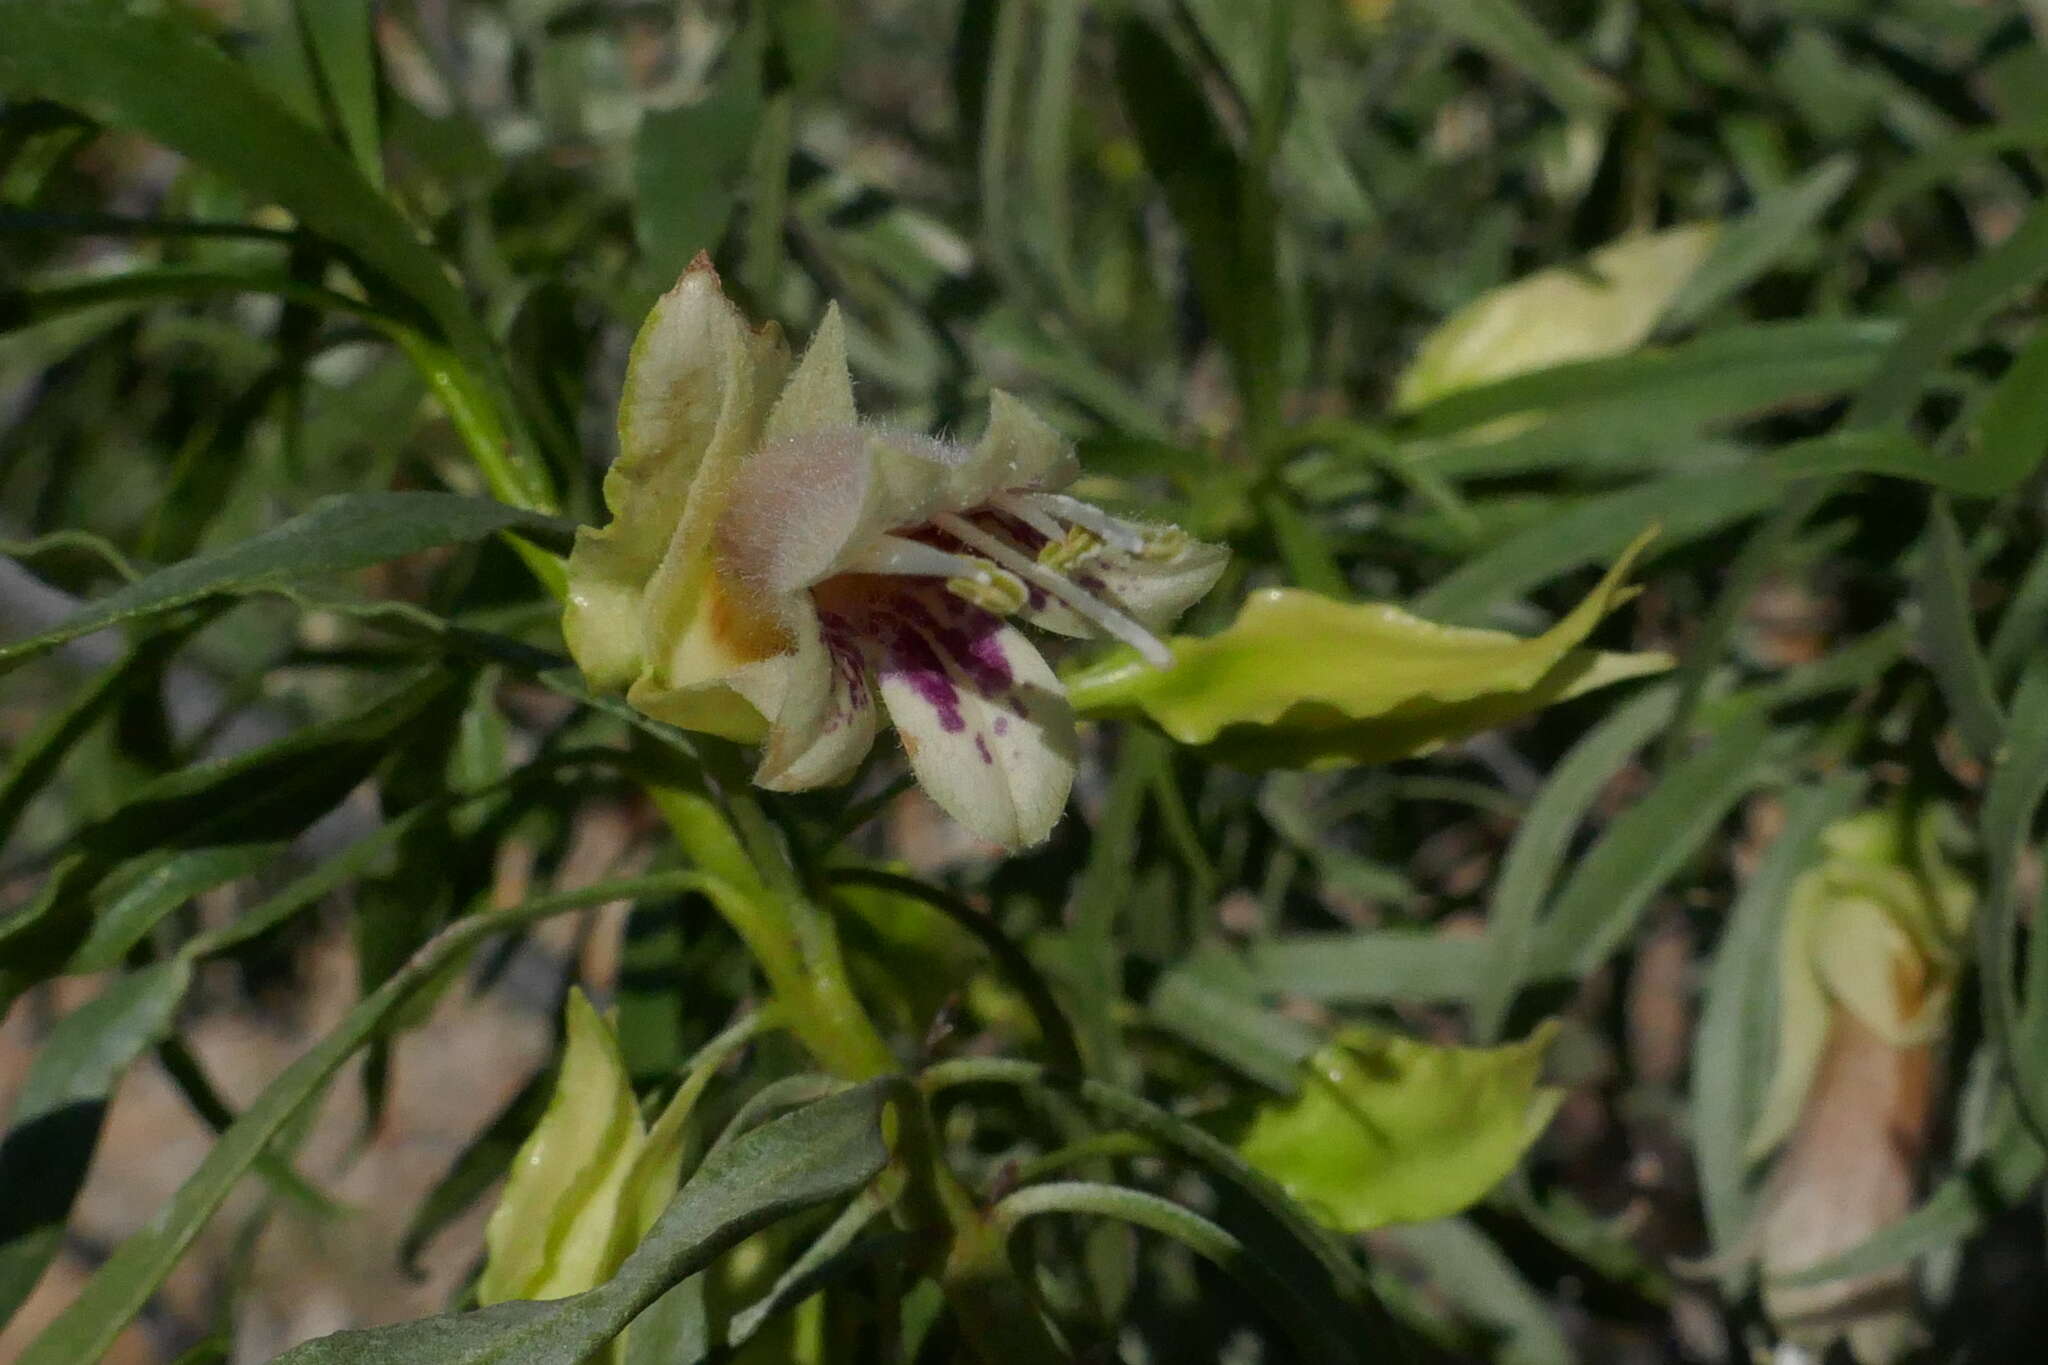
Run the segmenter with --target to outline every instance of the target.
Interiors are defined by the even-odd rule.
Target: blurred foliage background
[[[864,410],[898,427],[972,432],[993,385],[1023,396],[1079,443],[1088,495],[1231,544],[1231,572],[1183,629],[1215,632],[1253,589],[1283,584],[1533,637],[1557,622],[1649,526],[1630,601],[1591,643],[1675,655],[1675,667],[1391,763],[1189,747],[1138,720],[1092,727],[1072,811],[1046,846],[1005,860],[959,835],[881,757],[855,789],[769,802],[778,836],[818,863],[914,875],[838,896],[855,986],[907,1060],[1048,1055],[1049,1039],[964,921],[993,923],[1051,983],[1096,1076],[1218,1133],[1263,1104],[1244,1153],[1311,1190],[1332,1118],[1293,1156],[1277,1109],[1326,1040],[1377,1027],[1351,1062],[1404,1075],[1401,1045],[1543,1040],[1547,1125],[1508,1178],[1458,1217],[1336,1216],[1363,1326],[1323,1323],[1362,1356],[1506,1362],[1747,1360],[1770,1349],[1948,1361],[2024,1359],[2040,1337],[2048,955],[2024,953],[2048,754],[2048,571],[2040,463],[2047,446],[2048,12],[2029,0],[760,0],[165,0],[0,0],[0,618],[5,634],[0,1080],[16,1098],[0,1169],[0,1351],[31,1361],[265,1359],[308,1337],[461,1305],[497,1180],[546,1102],[570,983],[612,1008],[622,1072],[651,1101],[758,990],[747,956],[699,900],[666,883],[492,938],[349,1040],[351,1013],[446,924],[677,861],[641,780],[678,756],[564,672],[544,562],[560,522],[385,524],[393,544],[237,567],[98,635],[63,624],[131,578],[252,540],[332,495],[447,491],[593,521],[621,373],[638,320],[700,250],[746,310],[803,338],[838,299]],[[1033,1224],[1026,1277],[1085,1359],[1325,1360],[1172,1236],[1074,1217]],[[1128,1117],[1103,1124],[1053,1090],[943,1108],[940,1128],[981,1198],[1068,1168],[1230,1221],[1246,1197]],[[758,1359],[944,1359],[975,1336],[891,1277],[897,1246],[785,1319]],[[806,1059],[765,1037],[705,1100],[721,1124]],[[725,1265],[734,1303],[757,1294],[817,1228],[802,1224]],[[1506,1122],[1452,1069],[1452,1135]],[[1346,1275],[1246,1238],[1279,1276]],[[342,1080],[284,1069],[326,1037]]]

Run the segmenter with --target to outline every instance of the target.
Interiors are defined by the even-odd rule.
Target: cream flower
[[[965,827],[1008,847],[1042,840],[1062,811],[1075,769],[1075,720],[1060,682],[1013,620],[1065,635],[1117,637],[1162,666],[1172,658],[1155,634],[1215,583],[1227,554],[1169,527],[1136,525],[1059,492],[1078,472],[1070,447],[1021,403],[997,391],[983,437],[971,447],[863,423],[855,410],[838,309],[829,310],[794,373],[777,327],[750,329],[701,255],[647,318],[631,353],[620,409],[620,455],[604,482],[611,523],[580,531],[570,561],[565,633],[576,660],[595,686],[624,689],[635,708],[682,727],[763,745],[755,782],[782,791],[846,781],[870,749],[885,707],[922,786]]]

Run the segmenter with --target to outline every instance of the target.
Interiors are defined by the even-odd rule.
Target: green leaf
[[[1361,1331],[1389,1331],[1364,1272],[1353,1255],[1329,1229],[1311,1219],[1273,1178],[1250,1163],[1228,1143],[1163,1108],[1116,1086],[1052,1071],[1038,1064],[1004,1059],[972,1059],[938,1063],[921,1074],[920,1085],[930,1093],[955,1084],[994,1083],[1069,1094],[1183,1157],[1245,1197],[1231,1230],[1243,1239],[1251,1251],[1324,1299],[1324,1312],[1340,1322],[1357,1322]]]
[[[1563,1091],[1538,1085],[1542,1062],[1555,1030],[1548,1024],[1522,1043],[1496,1048],[1433,1047],[1376,1029],[1350,1027],[1303,1065],[1301,1094],[1292,1100],[1265,1102],[1236,1146],[1247,1161],[1275,1180],[1316,1217],[1339,1232],[1356,1233],[1394,1223],[1427,1221],[1460,1211],[1479,1199],[1510,1172],[1562,1102]]]
[[[483,335],[445,269],[388,201],[384,200],[331,141],[279,103],[265,87],[172,9],[149,12],[104,0],[0,0],[0,24],[10,39],[0,50],[0,91],[52,100],[114,127],[132,129],[217,169],[258,194],[282,204],[315,230],[355,252],[369,267],[426,308],[454,340]]]
[[[1502,1365],[1572,1365],[1574,1352],[1550,1300],[1527,1283],[1511,1258],[1466,1219],[1446,1219],[1386,1229],[1381,1235],[1405,1256],[1418,1262],[1427,1276],[1430,1293],[1446,1295],[1460,1312],[1504,1337],[1494,1358]]]
[[[1202,88],[1161,33],[1144,19],[1127,17],[1117,28],[1116,75],[1118,91],[1152,175],[1158,180],[1187,244],[1189,269],[1204,316],[1229,353],[1251,431],[1264,432],[1277,412],[1281,374],[1280,284],[1276,276],[1274,213],[1264,168],[1246,165],[1226,136]]]
[[[1999,753],[2007,724],[1993,690],[1989,665],[1977,637],[1970,600],[1971,568],[1946,496],[1936,494],[1930,503],[1928,530],[1917,577],[1916,594],[1920,608],[1919,636],[1924,656],[1939,685],[1958,733],[1978,760],[1989,761]]]
[[[1007,935],[991,916],[943,890],[896,873],[874,867],[833,868],[828,875],[835,884],[866,887],[891,893],[900,901],[917,901],[976,939],[1022,997],[1044,1041],[1058,1065],[1077,1074],[1083,1070],[1082,1053],[1072,1025],[1043,974],[1022,946]],[[927,960],[944,960],[954,954],[934,950]]]
[[[1669,439],[1674,432],[1721,426],[1790,400],[1822,397],[1858,386],[1874,369],[1900,330],[1888,322],[1828,319],[1759,323],[1718,329],[1680,345],[1574,362],[1478,384],[1441,396],[1411,413],[1409,448],[1442,472],[1468,476],[1506,472],[1528,465],[1513,458],[1523,446],[1541,446],[1535,435],[1554,423],[1589,441],[1609,427],[1645,439]],[[1469,440],[1473,429],[1529,412],[1544,415],[1546,425],[1485,441]]]
[[[175,627],[150,636],[71,695],[62,706],[52,709],[12,751],[4,776],[0,776],[0,847],[4,845],[21,813],[91,726],[124,698],[138,679],[151,677],[189,636],[189,628]]]
[[[1174,664],[1155,669],[1125,649],[1066,678],[1076,711],[1093,716],[1143,714],[1182,744],[1203,745],[1213,757],[1246,766],[1323,766],[1382,761],[1415,754],[1504,723],[1532,710],[1621,680],[1667,669],[1671,660],[1662,654],[1616,654],[1578,648],[1597,623],[1629,595],[1622,582],[1644,536],[1577,607],[1544,635],[1525,640],[1502,632],[1439,626],[1382,603],[1347,604],[1292,589],[1262,590],[1247,602],[1232,625],[1213,637],[1174,639]]]
[[[1765,759],[1774,736],[1763,717],[1752,714],[1736,719],[1706,745],[1665,773],[1654,788],[1614,821],[1580,861],[1543,922],[1528,971],[1528,980],[1554,975],[1582,978],[1625,942],[1651,896],[1689,863],[1739,798],[1770,775]]]
[[[169,846],[259,842],[293,836],[336,804],[388,758],[390,746],[418,714],[457,680],[439,670],[420,673],[366,700],[357,710],[303,727],[274,742],[225,758],[203,761],[142,783],[106,818],[83,833],[76,842],[98,855],[126,857]]]
[[[1859,395],[1847,419],[1856,426],[1874,427],[1903,420],[1913,409],[1928,376],[1990,314],[2006,301],[2048,276],[2048,206],[2037,204],[2008,236],[1950,277],[1943,292],[1915,312],[1907,328]],[[2038,463],[2038,452],[2013,452],[2024,457],[2027,469]]]
[[[320,82],[357,170],[373,188],[382,188],[383,172],[380,140],[376,61],[372,29],[375,19],[372,0],[296,0],[295,9],[317,68]]]
[[[1008,1239],[1025,1219],[1056,1212],[1114,1219],[1164,1235],[1204,1257],[1235,1279],[1291,1335],[1303,1359],[1330,1363],[1368,1360],[1368,1344],[1344,1331],[1343,1325],[1318,1312],[1318,1305],[1275,1267],[1265,1263],[1238,1238],[1204,1216],[1158,1195],[1117,1185],[1083,1181],[1052,1181],[1023,1188],[1003,1199],[988,1215],[1003,1237]]]
[[[1749,213],[1729,224],[1695,272],[1668,303],[1658,325],[1667,329],[1689,325],[1779,263],[1814,227],[1854,179],[1855,163],[1848,156],[1836,156],[1822,163],[1798,181],[1767,194]]]
[[[1675,295],[1705,259],[1718,231],[1715,225],[1702,223],[1624,239],[1593,253],[1579,269],[1549,268],[1488,292],[1460,309],[1425,338],[1412,362],[1396,381],[1394,407],[1411,412],[1453,393],[1515,375],[1629,351],[1647,338]]]
[[[2048,793],[2048,657],[2036,651],[2011,702],[2010,741],[1993,764],[1981,814],[1981,833],[1988,863],[1985,903],[1977,921],[1977,974],[1987,1035],[2010,1083],[2015,1111],[2023,1126],[2044,1149],[2048,1149],[2048,1086],[2042,1079],[2040,1058],[2048,1054],[2048,953],[2029,953],[2024,1001],[2015,998],[2014,959],[2026,896],[2022,889],[2023,867],[2044,795]]]
[[[1246,950],[1246,965],[1260,988],[1273,993],[1296,996],[1329,1004],[1378,1004],[1395,1002],[1456,1003],[1470,1000],[1481,990],[1490,949],[1486,938],[1448,935],[1419,930],[1379,929],[1337,933],[1305,933],[1281,935],[1255,941]]]
[[[1576,834],[1601,792],[1634,754],[1670,721],[1676,699],[1675,688],[1661,684],[1629,700],[1580,739],[1556,766],[1520,823],[1495,882],[1486,917],[1490,949],[1483,987],[1473,1007],[1473,1033],[1482,1041],[1496,1040],[1505,1024],[1542,931],[1540,918]]]
[[[70,640],[121,623],[157,614],[223,594],[235,595],[284,590],[328,575],[359,569],[429,548],[475,540],[507,529],[558,539],[565,529],[556,519],[487,500],[433,492],[370,492],[324,497],[308,511],[250,540],[171,565],[92,603],[54,629],[0,646],[0,672]]]
[[[160,920],[202,892],[255,873],[277,861],[288,848],[283,842],[209,846],[147,854],[118,870],[95,890],[95,916],[89,933],[64,966],[68,973],[92,972],[114,967]]]
[[[262,201],[274,201],[354,257],[372,290],[392,289],[430,316],[448,350],[421,339],[412,352],[459,424],[477,430],[473,446],[498,495],[534,509],[554,505],[545,472],[523,425],[516,421],[501,360],[487,332],[442,261],[338,146],[283,104],[251,70],[232,59],[173,7],[145,9],[108,0],[0,0],[0,28],[9,38],[0,48],[0,93],[61,103],[111,127],[136,131],[228,177]],[[355,98],[362,79],[329,41],[320,56],[324,67],[340,71]],[[319,4],[360,13],[359,4]],[[358,111],[354,138],[365,134]]]
[[[1423,10],[1431,20],[1529,78],[1565,112],[1577,118],[1594,119],[1619,105],[1623,96],[1613,82],[1584,63],[1571,49],[1546,33],[1515,0],[1435,0]]]
[[[1316,1036],[1306,1025],[1275,1012],[1208,978],[1197,963],[1173,967],[1160,976],[1145,1000],[1150,1022],[1271,1090],[1291,1096],[1297,1088],[1297,1069],[1316,1048]]]
[[[644,1242],[605,1284],[577,1295],[541,1303],[517,1300],[472,1312],[329,1336],[297,1347],[278,1358],[278,1365],[385,1365],[393,1361],[431,1361],[438,1365],[577,1365],[609,1342],[662,1293],[753,1233],[796,1212],[853,1193],[882,1171],[890,1155],[882,1135],[883,1107],[901,1094],[902,1081],[882,1080],[848,1089],[756,1128],[714,1153],[668,1205]]]
[[[1639,526],[1652,521],[1660,527],[1659,547],[1666,552],[1788,501],[1805,483],[1852,474],[1874,474],[1917,481],[1963,496],[1990,497],[2004,493],[2028,471],[2002,462],[1990,445],[1960,457],[1938,457],[1900,429],[1849,428],[1789,445],[1734,472],[1676,475],[1590,498],[1514,533],[1414,599],[1415,611],[1454,621],[1468,619],[1555,576],[1619,551]]]
[[[671,109],[653,109],[644,114],[634,137],[632,164],[636,205],[635,230],[653,274],[664,281],[679,275],[697,253],[715,248],[732,214],[764,112],[759,24],[743,27],[727,57],[725,72],[711,92],[695,103]]]
[[[100,994],[64,1017],[41,1043],[14,1102],[0,1150],[0,1186],[11,1193],[0,1205],[0,1324],[4,1324],[30,1292],[60,1246],[70,1206],[92,1160],[109,1094],[127,1066],[169,1032],[192,975],[189,963],[180,958],[116,979]]]
[[[1975,447],[1969,458],[2001,474],[2006,487],[2015,484],[2048,458],[2048,404],[2041,397],[2048,389],[2048,328],[2041,328],[2029,339],[1997,383],[1974,422]]]

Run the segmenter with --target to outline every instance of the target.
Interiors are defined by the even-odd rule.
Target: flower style
[[[855,409],[840,315],[831,307],[794,372],[777,326],[749,327],[702,255],[651,312],[633,347],[619,409],[620,455],[604,481],[610,524],[580,531],[570,561],[565,637],[593,685],[623,689],[636,709],[681,727],[763,745],[755,782],[775,790],[803,790],[848,780],[872,746],[885,707],[921,785],[974,833],[1011,847],[1039,842],[1057,821],[1075,773],[1075,720],[1061,683],[1013,620],[1066,636],[1120,638],[1159,666],[1172,659],[1155,634],[1215,583],[1227,553],[1170,527],[1133,524],[1058,491],[1078,474],[1071,447],[1016,399],[994,391],[985,433],[973,447],[862,423]]]

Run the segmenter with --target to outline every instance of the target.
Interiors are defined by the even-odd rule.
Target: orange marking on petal
[[[1927,965],[1917,952],[1908,950],[1894,955],[1891,964],[1892,987],[1901,1019],[1912,1019],[1918,1016],[1925,1004],[1930,983]]]
[[[706,620],[710,635],[727,654],[744,662],[757,662],[789,651],[794,646],[785,628],[769,613],[754,609],[714,586],[708,596]]]

